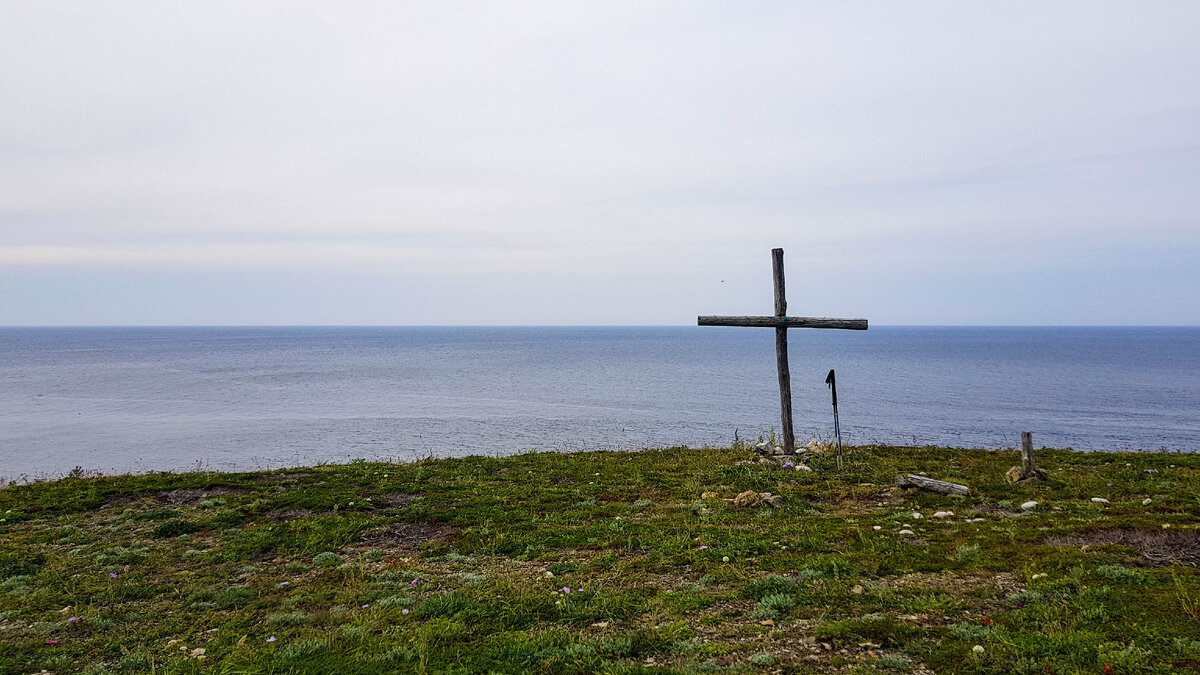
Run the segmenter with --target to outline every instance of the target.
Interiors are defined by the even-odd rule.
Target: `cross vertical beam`
[[[698,316],[698,326],[709,326],[771,327],[776,329],[776,354],[780,395],[782,428],[785,454],[795,454],[795,443],[793,427],[790,376],[788,360],[787,329],[791,327],[822,328],[865,330],[869,327],[866,319],[843,319],[787,316],[783,258],[783,248],[776,248],[772,250],[775,309],[775,316]]]
[[[785,278],[782,248],[776,248],[772,250],[775,315],[781,319],[781,325],[776,328],[776,355],[781,407],[781,424],[785,454],[794,454],[795,448],[791,394],[790,371],[788,360],[788,350],[786,320],[787,307],[785,291]]]

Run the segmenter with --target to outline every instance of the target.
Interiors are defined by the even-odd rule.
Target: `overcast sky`
[[[0,323],[9,325],[124,324],[694,324],[696,314],[772,314],[770,248],[785,248],[790,315],[866,317],[876,324],[1200,324],[1200,3],[1194,2],[594,2],[27,2],[0,2]]]

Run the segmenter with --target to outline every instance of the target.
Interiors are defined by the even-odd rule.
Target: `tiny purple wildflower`
[[[370,607],[370,604],[364,604],[361,607],[362,609],[366,609]]]
[[[55,645],[60,644],[55,640],[47,639],[46,641],[45,639],[45,644],[51,645]]]
[[[1145,473],[1156,473],[1156,470],[1154,469],[1144,469]]]
[[[794,464],[791,462],[787,462],[783,465],[785,469],[786,468],[790,468],[794,467]]]
[[[405,615],[409,614],[409,610],[407,609],[403,609],[402,612],[403,615]]]
[[[703,545],[699,547],[699,550],[707,550],[709,546]]]
[[[76,616],[72,616],[67,619],[68,624],[69,623],[74,622],[80,619],[80,617]]]
[[[417,585],[419,580],[420,579],[415,578],[411,581],[411,585]]]
[[[265,642],[270,643],[276,641],[276,638],[273,636],[271,636],[265,640],[267,641]]]
[[[110,578],[114,578],[114,579],[118,577],[117,573],[114,572],[109,574]]]

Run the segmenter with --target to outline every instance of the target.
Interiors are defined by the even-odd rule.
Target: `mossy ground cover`
[[[361,463],[267,472],[75,477],[0,488],[0,672],[320,673],[638,673],[711,672],[1168,673],[1200,670],[1200,459],[1191,455],[1040,452],[1037,458],[1053,479],[1045,486],[1010,486],[1002,479],[1017,453],[957,449],[860,447],[849,450],[840,473],[827,458],[814,458],[815,473],[757,459],[748,449],[685,449],[460,458],[399,464]],[[953,497],[892,487],[901,470],[971,485],[972,497]],[[726,501],[746,489],[783,495],[783,508],[739,508]],[[1029,499],[1040,502],[1031,512],[1018,507]]]

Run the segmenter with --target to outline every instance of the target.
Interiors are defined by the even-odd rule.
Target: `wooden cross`
[[[774,284],[775,316],[698,316],[698,326],[729,326],[772,327],[776,329],[776,353],[781,405],[781,417],[785,454],[795,454],[795,445],[792,418],[790,375],[788,362],[787,331],[788,327],[865,330],[869,327],[866,319],[842,319],[786,316],[786,309],[783,256],[783,248],[774,248],[772,252]]]

